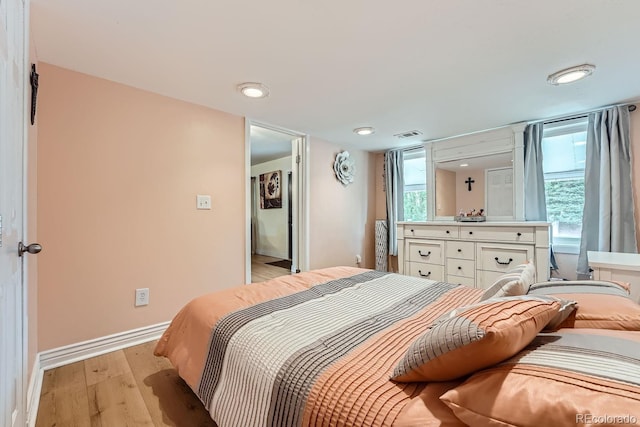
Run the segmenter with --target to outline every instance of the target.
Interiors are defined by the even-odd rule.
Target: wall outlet
[[[356,264],[360,265],[362,263],[362,259],[360,255],[356,255]]]
[[[135,290],[135,306],[141,306],[148,305],[149,303],[149,288],[140,288]]]
[[[210,210],[211,208],[211,196],[209,195],[197,195],[197,209]]]

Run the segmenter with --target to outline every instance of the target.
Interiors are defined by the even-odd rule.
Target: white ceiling
[[[261,126],[251,125],[250,130],[251,154],[251,166],[292,155],[292,141],[295,137],[282,132],[278,132]]]
[[[420,141],[461,134],[518,122],[568,114],[640,98],[640,60],[637,31],[640,26],[640,0],[406,0],[393,2],[380,0],[318,1],[290,0],[253,1],[241,0],[32,0],[32,27],[38,60],[301,132],[345,146],[373,150],[412,145]],[[587,80],[558,88],[547,84],[546,78],[552,71],[588,62],[598,67]],[[235,86],[245,81],[260,81],[271,88],[270,98],[256,100],[242,97]],[[372,125],[378,132],[368,137],[353,135],[352,128]],[[422,131],[421,137],[399,140],[392,135],[411,130]]]

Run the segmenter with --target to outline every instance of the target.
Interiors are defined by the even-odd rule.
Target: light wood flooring
[[[153,352],[156,342],[154,341],[45,371],[37,418],[36,427],[107,427],[152,426],[197,427],[216,427],[200,401],[180,377],[166,358],[153,356]],[[252,258],[252,282],[259,282],[291,274],[287,269],[266,264],[279,259],[255,254]]]
[[[35,427],[108,427],[155,426],[216,427],[202,404],[191,390],[178,375],[166,358],[153,356],[153,352],[156,342],[154,341],[45,371],[37,419]]]
[[[281,259],[260,255],[252,255],[251,266],[251,282],[254,283],[265,281],[278,277],[292,274],[289,270],[281,267],[265,264],[269,262],[277,261]]]

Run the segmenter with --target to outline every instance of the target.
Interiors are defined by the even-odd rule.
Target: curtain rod
[[[589,111],[582,113],[569,116],[562,116],[540,120],[532,121],[527,122],[527,124],[548,123],[556,123],[564,121],[571,120],[579,118],[588,117],[589,114],[600,111],[617,106],[627,106],[629,112],[633,112],[637,108],[635,104],[617,104]]]

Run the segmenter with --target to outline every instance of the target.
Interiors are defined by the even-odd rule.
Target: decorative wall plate
[[[346,186],[354,181],[355,167],[355,163],[350,157],[349,151],[344,151],[337,154],[334,164],[334,170],[336,177],[342,184]]]

